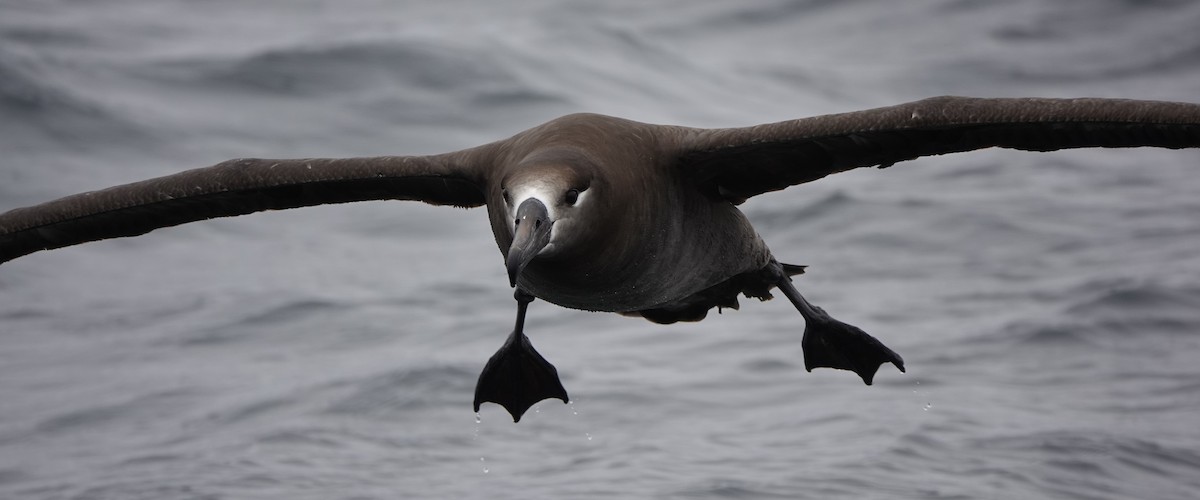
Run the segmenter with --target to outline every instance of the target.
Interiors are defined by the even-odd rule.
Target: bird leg
[[[858,328],[834,319],[821,308],[811,304],[795,289],[786,273],[779,272],[777,286],[804,317],[806,325],[802,341],[802,346],[806,370],[811,372],[814,368],[825,367],[855,371],[867,385],[871,385],[874,375],[883,363],[892,362],[901,372],[905,371],[902,358],[879,341]]]
[[[515,327],[503,345],[488,361],[478,379],[473,407],[477,413],[482,403],[489,402],[500,404],[513,416],[514,422],[518,422],[523,414],[534,404],[544,399],[556,398],[568,403],[568,396],[559,379],[556,368],[537,352],[523,332],[527,307],[535,297],[517,287],[514,296],[518,305]]]

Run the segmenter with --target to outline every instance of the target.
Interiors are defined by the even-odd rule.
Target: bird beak
[[[506,258],[506,265],[511,286],[515,287],[517,280],[524,269],[550,241],[550,237],[552,222],[549,218],[547,209],[543,203],[536,199],[530,198],[521,203],[517,211],[514,229],[514,236]]]

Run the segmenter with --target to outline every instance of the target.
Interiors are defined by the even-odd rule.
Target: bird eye
[[[571,189],[566,192],[564,199],[564,202],[568,205],[574,205],[577,201],[581,190],[575,189]]]

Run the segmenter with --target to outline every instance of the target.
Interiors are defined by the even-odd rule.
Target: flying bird
[[[903,358],[860,329],[837,320],[802,297],[790,279],[805,268],[778,262],[737,206],[752,196],[820,179],[828,175],[860,167],[885,167],[914,158],[993,147],[1040,151],[1087,147],[1200,148],[1200,104],[1090,98],[1076,99],[938,97],[894,106],[741,128],[707,129],[648,124],[597,114],[570,114],[489,144],[439,155],[325,159],[238,159],[153,179],[80,194],[0,214],[0,263],[37,251],[108,238],[135,236],[160,228],[213,218],[316,205],[371,200],[411,200],[462,207],[485,206],[518,305],[514,329],[483,369],[476,386],[475,411],[485,402],[499,403],[517,420],[535,403],[547,398],[569,399],[554,367],[537,352],[524,332],[525,312],[535,297],[567,308],[623,313],[661,323],[702,320],[712,307],[737,309],[739,295],[766,300],[776,288],[795,306],[806,323],[801,343],[806,370],[823,367],[854,371],[868,385],[885,362],[904,370]]]

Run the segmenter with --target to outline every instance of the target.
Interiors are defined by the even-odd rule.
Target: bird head
[[[595,190],[588,170],[570,162],[537,163],[517,170],[501,182],[501,194],[512,240],[506,252],[506,265],[511,286],[515,286],[521,274],[529,263],[540,258],[553,258],[569,251],[585,239],[586,221],[594,210]]]

